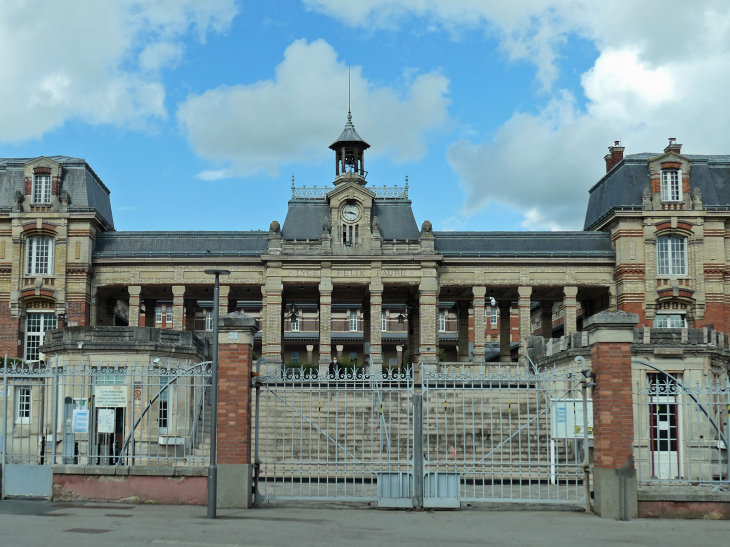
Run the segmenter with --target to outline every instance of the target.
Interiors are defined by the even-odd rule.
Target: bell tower
[[[366,182],[367,171],[364,170],[364,151],[370,147],[357,133],[353,124],[351,112],[348,110],[347,122],[343,131],[337,140],[328,147],[335,151],[336,167],[336,178],[334,182],[335,187],[345,182],[352,181],[364,186]]]

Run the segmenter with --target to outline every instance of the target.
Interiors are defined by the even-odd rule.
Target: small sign
[[[115,418],[116,410],[112,408],[109,409],[101,408],[98,411],[98,433],[115,433]]]
[[[142,398],[142,385],[140,384],[134,384],[134,402],[135,406],[141,406]]]
[[[96,386],[95,391],[96,400],[95,401],[96,408],[107,408],[126,407],[127,405],[128,393],[128,386]]]
[[[584,423],[583,416],[583,403],[582,399],[561,399],[552,403],[551,414],[551,437],[555,439],[582,438],[584,435],[583,427]],[[588,399],[587,404],[588,414],[587,418],[588,430],[588,437],[593,439],[593,407],[592,400]]]
[[[228,335],[228,339],[231,340],[239,340],[239,332],[229,332]]]
[[[0,398],[4,398],[4,394],[5,394],[4,390],[4,386],[1,386],[0,384]]]
[[[76,409],[78,410],[73,410],[72,425],[72,433],[88,433],[89,423],[89,410],[80,410]]]

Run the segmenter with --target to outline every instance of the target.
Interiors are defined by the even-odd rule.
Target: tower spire
[[[351,111],[351,66],[348,66],[348,122],[352,123],[351,122],[352,118]]]

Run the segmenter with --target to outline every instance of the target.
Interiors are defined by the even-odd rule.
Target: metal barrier
[[[675,486],[704,486],[730,488],[730,452],[728,446],[730,431],[728,416],[730,409],[730,380],[688,385],[683,383],[680,379],[645,361],[633,360],[637,364],[645,365],[653,371],[646,374],[646,383],[637,382],[634,393],[635,451],[635,464],[639,485],[652,487]]]
[[[278,500],[303,500],[376,501],[380,507],[459,507],[461,502],[508,501],[581,504],[586,502],[584,474],[585,433],[580,371],[551,369],[535,372],[488,366],[443,367],[440,371],[421,366],[422,383],[414,383],[410,370],[375,371],[372,365],[363,372],[326,375],[307,368],[294,369],[268,365],[255,380],[255,490],[257,503]]]
[[[209,462],[210,432],[209,419],[210,363],[162,362],[158,359],[150,363],[80,363],[68,364],[29,362],[9,362],[3,363],[3,415],[0,447],[3,467],[3,495],[49,496],[45,478],[50,477],[50,466],[57,464],[93,466],[98,465],[136,465],[208,466]],[[43,486],[36,488],[32,479],[35,475]]]

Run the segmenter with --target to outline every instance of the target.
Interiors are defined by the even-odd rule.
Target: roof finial
[[[351,66],[348,66],[348,123],[351,123],[352,119],[351,110]]]
[[[293,173],[292,175],[292,189],[294,189],[295,185],[295,177]]]
[[[409,179],[408,175],[406,173],[405,179],[406,187],[408,187],[408,183]]]

